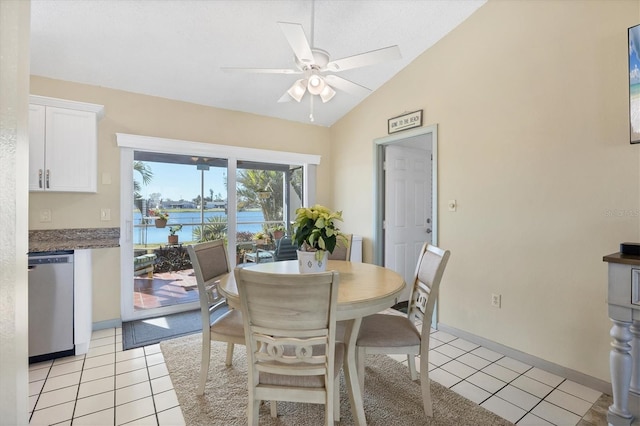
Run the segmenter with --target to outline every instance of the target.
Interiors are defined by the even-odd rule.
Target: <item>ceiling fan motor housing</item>
[[[298,68],[302,71],[306,71],[311,69],[315,69],[319,70],[324,69],[329,62],[329,53],[321,49],[312,48],[314,49],[311,49],[313,57],[313,63],[309,63],[301,61],[298,57],[294,55],[294,60]]]

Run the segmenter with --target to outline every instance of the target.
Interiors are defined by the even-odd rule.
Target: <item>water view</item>
[[[199,211],[175,211],[169,210],[169,219],[166,228],[156,228],[153,219],[147,225],[143,224],[143,217],[139,211],[134,212],[134,245],[149,245],[166,244],[170,226],[181,224],[183,225],[182,229],[175,234],[178,235],[181,242],[187,242],[195,240],[193,230],[199,227],[201,222],[201,216]],[[237,218],[237,232],[248,232],[252,234],[263,229],[264,217],[262,210],[238,211]],[[204,211],[204,223],[207,224],[210,217],[226,217],[225,211]]]

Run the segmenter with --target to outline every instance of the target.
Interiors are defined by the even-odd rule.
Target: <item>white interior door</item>
[[[432,153],[425,142],[420,148],[407,147],[400,144],[387,145],[385,149],[385,176],[384,257],[384,265],[394,270],[403,276],[407,285],[412,282],[417,262],[417,257],[420,249],[425,242],[432,243]],[[409,297],[410,287],[408,286],[398,299],[405,302]]]

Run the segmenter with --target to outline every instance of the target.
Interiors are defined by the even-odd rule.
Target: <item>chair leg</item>
[[[276,418],[277,418],[277,401],[273,400],[271,400],[270,403],[270,409],[271,417]]]
[[[357,367],[357,373],[361,392],[364,396],[364,381],[365,369],[366,347],[357,347],[356,357]]]
[[[423,365],[420,370],[421,387],[424,409],[425,413],[427,417],[433,417],[433,413],[431,396],[430,389],[430,381],[428,371],[428,365]]]
[[[415,355],[409,354],[407,354],[408,365],[411,378],[414,381],[418,379],[416,368],[415,357]]]
[[[225,364],[226,366],[230,366],[232,365],[232,361],[234,348],[234,344],[232,343],[228,343],[227,346],[227,351]]]
[[[247,414],[248,424],[252,426],[259,426],[259,412],[260,400],[256,399],[251,390],[249,393],[249,399],[247,409]]]
[[[334,421],[339,423],[340,419],[340,376],[338,375],[334,380]]]
[[[332,397],[327,397],[326,399],[325,410],[325,424],[328,426],[334,426],[334,398]]]
[[[200,379],[199,386],[197,392],[198,395],[203,395],[204,393],[208,372],[210,361],[210,357],[211,341],[209,336],[203,334],[202,339],[202,355],[201,362]]]

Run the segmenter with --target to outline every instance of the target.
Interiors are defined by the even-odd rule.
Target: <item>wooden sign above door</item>
[[[408,113],[392,118],[388,120],[388,134],[390,134],[404,130],[408,129],[422,126],[422,114],[423,110],[419,110],[412,112]]]

